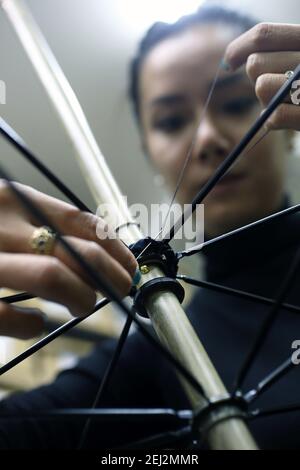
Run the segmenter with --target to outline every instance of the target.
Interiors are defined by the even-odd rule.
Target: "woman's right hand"
[[[40,224],[22,207],[4,181],[0,180],[0,286],[20,291],[27,291],[39,297],[65,305],[74,316],[86,315],[93,310],[96,300],[96,293],[92,282],[82,270],[76,261],[68,254],[60,243],[56,241],[51,256],[34,254],[30,242],[33,232]],[[125,296],[130,290],[138,265],[133,255],[121,241],[107,238],[101,239],[97,235],[104,225],[101,219],[92,214],[80,211],[73,206],[35,190],[30,187],[15,183],[45,214],[55,226],[64,234],[64,238],[110,283],[120,295]],[[36,311],[25,311],[0,301],[0,335],[27,338],[39,334],[43,328],[43,315]]]

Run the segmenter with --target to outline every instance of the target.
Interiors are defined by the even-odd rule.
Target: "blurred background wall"
[[[154,173],[143,156],[127,99],[127,74],[129,62],[135,51],[139,40],[149,25],[156,20],[170,21],[194,10],[201,4],[201,0],[109,0],[26,0],[79,99],[102,150],[124,194],[128,196],[130,203],[142,203],[157,202],[161,196]],[[87,204],[93,207],[92,198],[74,159],[72,150],[63,132],[43,90],[4,13],[0,9],[0,79],[6,82],[6,105],[0,104],[0,114],[18,131],[33,150],[76,191]],[[298,0],[238,0],[224,0],[216,3],[230,5],[255,14],[263,21],[300,23],[300,9]],[[0,158],[11,171],[15,178],[54,195],[58,193],[5,143],[0,139]],[[300,162],[296,161],[292,171],[293,178],[291,183],[297,193]]]

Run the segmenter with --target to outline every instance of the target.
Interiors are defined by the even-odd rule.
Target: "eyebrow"
[[[187,95],[183,94],[170,94],[168,95],[163,95],[153,99],[150,103],[151,107],[158,105],[174,105],[183,103],[188,101]],[[221,89],[228,86],[233,85],[245,78],[243,73],[239,73],[237,74],[231,75],[218,78],[217,82],[215,85],[215,89]],[[210,82],[208,88],[209,90],[213,87],[213,82]]]
[[[168,95],[163,95],[153,99],[150,103],[150,106],[161,105],[170,105],[182,103],[187,101],[188,97],[184,94],[170,94]]]

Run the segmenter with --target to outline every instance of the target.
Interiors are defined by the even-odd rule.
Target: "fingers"
[[[42,312],[36,309],[32,309],[13,307],[0,301],[0,328],[1,336],[8,336],[20,339],[29,339],[39,335],[43,332],[45,316]]]
[[[247,58],[252,54],[258,52],[291,51],[300,51],[300,42],[299,25],[268,23],[260,23],[230,43],[226,50],[224,57],[224,62],[230,70],[235,70],[247,61]]]
[[[3,221],[0,225],[0,251],[22,253],[20,252],[28,253],[32,253],[32,249],[30,245],[30,240],[33,233],[36,227],[32,225],[25,220],[21,218],[16,214],[14,210],[12,210],[4,213],[1,210],[0,217]],[[1,207],[1,201],[0,204]]]
[[[55,219],[54,223],[64,232],[74,233],[79,236],[64,237],[81,256],[114,287],[118,294],[123,297],[129,293],[137,264],[134,257],[125,245],[118,240],[104,240],[102,244],[97,243],[97,226],[100,219],[94,215],[81,212],[72,206],[63,202],[47,196],[23,185],[19,185],[31,198],[36,199],[34,203],[44,206],[40,208],[51,218]],[[3,219],[5,223],[0,225],[0,250],[5,252],[34,254],[30,242],[36,226],[32,225],[27,219],[19,215],[13,206],[5,211],[2,204]],[[54,246],[53,255],[61,261],[79,276],[95,290],[95,284],[74,258],[58,240]],[[0,188],[1,200],[7,198],[7,204],[11,205],[11,197],[6,189]]]
[[[265,127],[271,130],[289,129],[296,130],[300,131],[300,111],[299,107],[293,105],[287,104],[281,104],[277,109],[271,116],[266,123]]]
[[[128,294],[132,286],[132,279],[127,270],[118,262],[113,258],[100,246],[97,243],[73,237],[64,237],[67,242],[87,261],[96,272],[100,273],[103,278],[114,288],[121,297],[123,297]],[[87,283],[96,288],[94,283],[79,265],[72,255],[69,254],[61,244],[62,243],[56,242],[53,255],[60,260],[83,279]]]
[[[85,239],[94,242],[100,246],[114,259],[118,261],[129,274],[132,279],[138,266],[134,256],[126,246],[119,240],[115,238],[110,238],[105,235],[107,233],[106,228],[106,223],[100,218],[92,214],[80,211],[73,207],[65,216],[62,222],[61,229],[67,235],[71,235],[75,237]]]
[[[255,91],[258,98],[264,107],[268,107],[267,106],[278,91],[284,84],[287,80],[284,75],[276,74],[266,74],[259,76],[257,80],[256,79]],[[291,98],[289,94],[285,97],[284,102],[291,104]]]
[[[265,23],[261,23],[245,33],[229,44],[225,53],[223,63],[225,69],[234,71],[243,64],[246,63],[246,70],[249,77],[255,83],[256,93],[258,98],[264,107],[267,107],[271,100],[286,81],[285,73],[289,70],[294,70],[300,62],[300,25]],[[269,119],[265,126],[267,129],[290,129],[299,130],[300,111],[296,105],[300,102],[298,89],[295,82],[292,89],[296,89],[291,98],[288,94],[283,104],[279,106]]]
[[[95,270],[101,274],[115,289],[119,295],[123,297],[129,293],[132,285],[132,277],[124,267],[117,261],[101,246],[95,242],[73,237],[63,237],[91,266]],[[15,224],[13,230],[6,225],[0,227],[0,247],[1,251],[8,252],[34,254],[30,242],[33,233],[36,228],[23,220],[19,220],[17,226]],[[94,282],[74,258],[58,240],[55,243],[52,255],[61,261],[79,276],[94,289],[97,289]]]
[[[273,113],[265,124],[265,128],[272,130],[287,129],[300,130],[300,108],[291,102],[291,98],[289,94],[285,98],[283,105],[282,103]],[[276,74],[265,74],[258,77],[256,81],[255,91],[258,98],[264,107],[267,107],[271,100],[286,81],[286,77],[284,75]]]
[[[24,254],[0,253],[0,285],[9,288],[16,290],[25,290],[37,296],[65,305],[71,312],[74,316],[82,316],[88,314],[93,310],[96,300],[96,296],[95,292],[64,264],[59,260],[54,257]]]
[[[120,240],[108,238],[104,236],[105,230],[105,224],[103,220],[93,214],[83,212],[71,205],[57,199],[44,194],[20,183],[16,183],[21,190],[39,207],[50,220],[63,234],[73,236],[77,238],[81,238],[95,242],[105,250],[127,270],[131,277],[133,277],[138,266],[134,257],[130,251]],[[26,213],[26,218],[30,221],[32,225],[39,226],[39,222]]]
[[[300,62],[300,53],[298,52],[289,51],[288,53],[284,52],[273,52],[267,53],[263,52],[259,53],[254,53],[249,56],[247,60],[246,66],[246,70],[249,77],[255,83],[259,76],[266,74],[280,74],[284,75],[288,70],[293,70],[297,67]]]

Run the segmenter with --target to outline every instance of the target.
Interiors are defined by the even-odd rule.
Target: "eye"
[[[255,97],[247,97],[247,98],[243,98],[233,99],[227,102],[223,103],[222,107],[221,105],[221,110],[227,114],[234,115],[239,115],[244,114],[251,110],[251,108],[255,106],[258,103]]]
[[[156,129],[166,133],[175,133],[182,129],[187,124],[189,120],[187,117],[180,115],[174,115],[159,119],[158,119],[153,123],[153,127]]]

